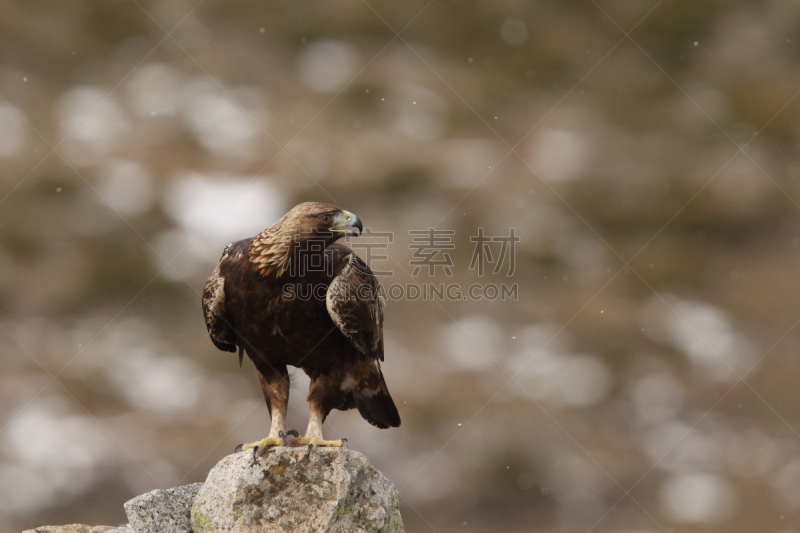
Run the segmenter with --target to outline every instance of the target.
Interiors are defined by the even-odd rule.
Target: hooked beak
[[[329,228],[331,231],[343,233],[347,236],[359,236],[363,230],[363,225],[360,219],[354,214],[344,210],[340,215],[337,215],[334,219],[335,224]],[[352,230],[352,228],[358,229],[358,233]]]

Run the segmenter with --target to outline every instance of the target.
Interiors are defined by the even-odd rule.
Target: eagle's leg
[[[327,380],[318,378],[312,380],[308,399],[310,412],[309,423],[305,435],[294,440],[294,445],[307,445],[309,448],[309,454],[313,447],[319,446],[328,447],[342,447],[347,443],[346,439],[330,440],[323,439],[322,430],[322,425],[324,421],[331,409],[328,405],[328,400],[331,396],[325,394],[329,384]]]
[[[325,417],[322,410],[310,403],[310,413],[309,424],[305,436],[294,439],[294,445],[307,445],[309,455],[313,448],[318,446],[327,447],[342,447],[347,443],[347,439],[329,440],[323,439],[321,426]]]
[[[271,414],[271,425],[268,437],[262,440],[237,446],[236,451],[240,451],[254,448],[254,453],[263,456],[271,446],[283,446],[286,429],[286,414],[288,406],[288,402],[290,383],[288,372],[284,365],[282,372],[271,370],[267,372],[258,371],[264,397]]]

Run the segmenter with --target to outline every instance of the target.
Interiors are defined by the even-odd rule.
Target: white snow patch
[[[571,181],[581,177],[586,167],[588,147],[586,142],[575,130],[551,128],[543,130],[534,137],[530,146],[528,159],[533,167],[545,180],[557,182]]]
[[[147,348],[132,348],[126,351],[125,357],[118,358],[117,364],[109,371],[113,380],[130,404],[136,408],[167,414],[186,412],[197,406],[204,388],[205,376],[201,366],[184,356],[175,355],[165,356],[157,356]]]
[[[111,458],[115,450],[115,445],[111,437],[89,415],[73,413],[64,399],[56,398],[45,398],[26,408],[9,424],[0,441],[3,452],[11,462],[0,463],[0,511],[14,515],[29,515],[89,490],[98,479],[100,467]]]
[[[642,324],[645,334],[655,342],[672,346],[685,354],[698,372],[712,381],[723,382],[732,382],[749,370],[757,356],[756,347],[749,339],[735,330],[727,314],[721,309],[707,303],[682,299],[673,295],[665,295],[663,299],[655,295],[642,309]]]
[[[211,153],[219,157],[245,160],[249,160],[256,156],[259,148],[262,129],[267,127],[266,110],[254,103],[254,109],[248,109],[240,95],[241,91],[235,89],[224,91],[217,85],[205,80],[188,83],[183,91],[183,115],[188,126],[199,143]],[[246,98],[250,103],[258,98]]]
[[[102,181],[99,187],[100,197],[97,198],[99,202],[106,204],[114,210],[126,215],[139,215],[145,212],[154,204],[154,192],[151,178],[148,172],[136,161],[114,159],[107,162],[101,171]]]
[[[520,19],[515,17],[511,17],[504,20],[504,21],[501,27],[501,36],[504,42],[512,46],[520,46],[526,42],[528,37],[528,31],[526,23]]]
[[[127,92],[133,108],[137,114],[143,117],[162,116],[174,116],[179,112],[181,105],[181,85],[183,77],[177,69],[165,63],[150,63],[140,67],[134,71],[126,85]]]
[[[297,59],[296,66],[300,78],[303,83],[315,91],[325,93],[333,93],[342,89],[350,82],[357,71],[360,64],[360,58],[357,50],[351,45],[339,41],[323,40],[311,43],[301,53]]]
[[[188,233],[195,235],[200,234],[214,243],[217,248],[213,248],[218,259],[222,251],[219,245],[223,246],[233,241],[255,235],[278,220],[286,211],[285,201],[282,194],[265,179],[242,176],[231,177],[217,174],[207,175],[192,172],[178,175],[171,181],[165,192],[163,201],[166,213]]]
[[[496,353],[497,347],[501,345],[501,331],[495,322],[485,317],[476,316],[462,319],[455,323],[450,324],[442,329],[442,341],[453,364],[453,370],[460,371],[476,371],[495,366],[493,359],[498,360],[501,354]]]
[[[66,143],[70,160],[79,165],[94,164],[100,156],[113,150],[120,145],[123,137],[129,130],[129,125],[122,110],[109,90],[92,86],[80,86],[69,90],[62,96],[58,104],[60,120],[60,132],[63,137],[68,137]]]
[[[666,480],[660,489],[660,500],[663,513],[675,522],[684,523],[722,523],[732,514],[736,500],[736,496],[732,485],[723,477],[705,473],[684,474],[671,477]]]

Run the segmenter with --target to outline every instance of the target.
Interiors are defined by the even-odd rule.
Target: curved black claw
[[[234,453],[237,453],[242,451],[243,447],[244,444],[242,443],[243,444],[238,444],[235,448]]]
[[[339,439],[342,441],[342,447],[349,448],[349,443],[348,439],[344,438]]]
[[[310,456],[311,452],[314,447],[314,445],[313,443],[309,443],[308,446],[306,456],[306,458],[310,458]]]
[[[253,463],[254,465],[258,463],[258,458],[257,453],[259,449],[259,446],[254,446],[253,451]]]

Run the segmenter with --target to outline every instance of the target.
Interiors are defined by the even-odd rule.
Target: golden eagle
[[[377,280],[369,268],[351,249],[335,242],[344,235],[355,235],[364,228],[356,215],[329,204],[308,202],[297,205],[278,221],[255,237],[229,244],[205,286],[201,303],[211,341],[220,350],[239,353],[240,367],[244,351],[255,364],[271,418],[271,426],[268,438],[236,448],[265,452],[269,446],[282,445],[286,436],[286,416],[290,384],[287,365],[299,367],[310,377],[309,401],[310,417],[305,436],[294,438],[292,444],[315,446],[342,446],[343,440],[323,440],[321,425],[332,409],[346,410],[357,408],[362,417],[378,428],[398,427],[401,421],[382,374],[380,364],[384,357],[383,334],[383,305]]]

